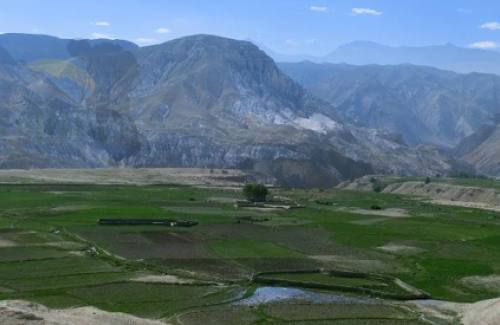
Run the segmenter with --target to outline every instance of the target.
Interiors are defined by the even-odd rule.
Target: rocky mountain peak
[[[136,90],[133,94],[136,98],[154,97],[157,102],[159,95],[163,97],[162,103],[170,107],[170,117],[178,117],[176,124],[189,117],[189,123],[193,122],[193,117],[207,120],[207,114],[221,123],[228,125],[255,125],[283,123],[298,116],[307,117],[318,111],[330,116],[334,115],[333,109],[330,105],[313,98],[300,86],[280,70],[271,58],[252,43],[207,35],[195,35],[144,48],[137,52],[141,72]]]

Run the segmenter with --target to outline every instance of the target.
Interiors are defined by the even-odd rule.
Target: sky
[[[460,46],[487,49],[500,49],[500,0],[295,0],[51,0],[0,0],[0,32],[36,33],[52,35],[65,38],[115,38],[131,40],[142,46],[163,42],[180,37],[195,34],[212,34],[251,41],[279,53],[292,54],[325,55],[340,45],[354,41],[363,40],[394,46],[412,46],[435,45],[450,43]]]

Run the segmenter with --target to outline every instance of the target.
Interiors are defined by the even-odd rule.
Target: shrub
[[[261,184],[249,183],[251,184],[246,184],[243,190],[243,194],[247,199],[248,200],[252,202],[265,202],[268,194],[269,193],[268,189],[265,185]]]
[[[425,184],[427,184],[431,183],[431,178],[430,177],[426,177],[425,182]]]

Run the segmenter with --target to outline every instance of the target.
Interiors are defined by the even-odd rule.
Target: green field
[[[290,198],[306,208],[277,211],[260,211],[235,208],[229,199],[241,199],[239,191],[232,189],[205,189],[185,186],[65,185],[0,185],[0,299],[24,299],[57,308],[91,305],[107,311],[116,311],[183,324],[219,324],[288,323],[391,324],[420,324],[419,315],[389,300],[373,305],[369,303],[317,303],[291,300],[252,306],[240,305],[238,301],[250,296],[260,284],[252,279],[261,272],[277,273],[270,279],[286,280],[288,284],[307,289],[307,283],[333,285],[331,289],[319,288],[323,293],[364,296],[359,291],[347,292],[335,290],[335,286],[372,289],[397,294],[405,291],[386,279],[399,279],[436,299],[469,302],[498,297],[500,288],[492,286],[472,285],[463,278],[500,274],[500,215],[490,211],[433,205],[407,197],[387,194],[324,190],[272,189],[271,195]],[[165,218],[195,220],[200,225],[190,228],[170,228],[154,226],[97,226],[98,218]],[[189,282],[169,283],[138,282],[133,280],[144,275],[175,275]],[[316,270],[356,272],[368,277],[334,277],[319,273],[293,273]],[[384,215],[384,209],[397,209],[405,212],[403,216]],[[370,212],[373,205],[381,207],[376,214]]]

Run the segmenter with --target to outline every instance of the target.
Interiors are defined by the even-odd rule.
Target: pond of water
[[[289,300],[298,300],[313,303],[368,303],[374,300],[369,298],[348,296],[339,294],[332,294],[309,291],[297,288],[279,287],[258,287],[251,297],[238,301],[237,304],[250,305],[256,305]]]

